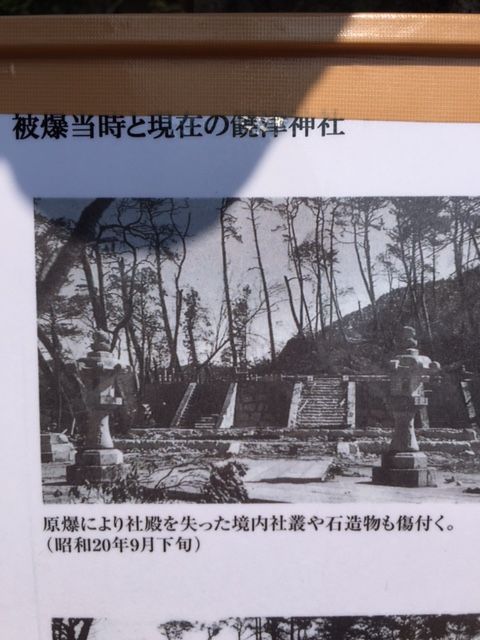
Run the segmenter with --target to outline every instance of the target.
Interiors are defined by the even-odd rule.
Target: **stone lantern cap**
[[[390,367],[395,370],[395,369],[402,368],[430,370],[433,372],[440,371],[441,367],[439,363],[431,360],[428,356],[420,355],[418,349],[408,349],[408,352],[404,354],[398,355],[390,361]]]
[[[117,359],[110,350],[109,339],[107,332],[103,331],[96,331],[93,336],[93,340],[91,344],[91,351],[88,352],[86,357],[78,360],[82,368],[110,370],[109,371],[122,368]]]
[[[405,351],[390,361],[390,368],[401,373],[400,369],[415,370],[429,370],[432,374],[441,370],[440,363],[431,360],[428,356],[420,355],[418,348],[418,342],[416,338],[416,332],[414,328],[409,326],[404,326],[402,334],[402,345]]]

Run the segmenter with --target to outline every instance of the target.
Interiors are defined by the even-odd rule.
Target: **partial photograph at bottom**
[[[52,618],[52,640],[212,640],[216,638],[220,640],[353,640],[471,640],[480,638],[480,614],[466,614],[458,615],[444,614],[440,615],[410,615],[327,617],[233,617],[208,622],[202,621],[173,620],[164,622],[131,621],[87,618]]]

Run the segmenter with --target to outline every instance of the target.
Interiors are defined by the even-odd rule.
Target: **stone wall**
[[[227,381],[218,380],[210,382],[198,383],[182,420],[182,425],[188,428],[194,427],[196,423],[203,418],[212,417],[217,418],[220,414],[225,400],[229,385]]]
[[[362,380],[356,382],[356,427],[362,429],[379,426],[393,428],[393,420],[388,406],[389,388],[389,381],[379,380],[371,379],[373,380]]]
[[[247,381],[238,384],[234,423],[234,427],[240,428],[261,426],[268,427],[287,428],[290,405],[292,395],[293,385],[290,381]]]
[[[439,382],[426,387],[426,392],[429,402],[427,410],[428,419],[430,427],[435,428],[463,429],[471,425],[472,421],[469,417],[464,397],[462,393],[458,377],[453,374],[443,374]],[[378,426],[392,428],[393,424],[392,416],[389,407],[389,382],[385,380],[377,380],[373,379],[356,381],[356,425],[359,429]],[[416,423],[417,428],[421,426],[420,415]]]
[[[262,427],[287,428],[294,381],[288,380],[252,380],[238,383],[233,427],[240,428]],[[461,389],[458,377],[453,374],[444,374],[441,381],[426,390],[429,399],[428,414],[430,426],[434,428],[445,428],[462,429],[472,424]],[[392,428],[393,423],[389,405],[389,381],[385,379],[369,379],[363,377],[355,382],[356,410],[355,428],[360,429],[375,427]],[[212,382],[198,383],[182,422],[183,428],[194,428],[199,420],[209,417],[218,417],[221,413],[229,385],[225,380]],[[146,386],[145,402],[150,405],[152,412],[152,424],[158,427],[169,427],[187,387],[187,383],[173,382],[169,383],[156,383]],[[480,383],[475,377],[469,384],[477,413],[480,409]],[[304,426],[300,420],[302,413],[299,409],[296,421],[290,428],[300,428]],[[310,403],[320,402],[321,398],[311,397]],[[303,382],[302,399],[308,384]],[[299,406],[305,410],[301,399]],[[322,393],[330,393],[327,387]],[[125,380],[122,385],[125,392]]]
[[[152,423],[157,427],[164,428],[168,428],[170,425],[187,387],[187,383],[181,382],[171,382],[169,383],[153,383],[146,386],[145,393],[145,401],[150,407],[152,414]]]
[[[439,384],[434,384],[427,388],[427,396],[429,400],[428,413],[431,427],[440,428],[446,428],[463,429],[471,424],[468,413],[464,397],[461,390],[460,381],[456,375],[452,374],[444,374]]]

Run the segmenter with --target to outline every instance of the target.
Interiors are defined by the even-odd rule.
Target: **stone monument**
[[[394,422],[394,434],[388,449],[382,456],[381,466],[373,468],[372,480],[374,484],[410,487],[419,487],[436,486],[435,470],[428,467],[426,454],[420,451],[415,432],[415,416],[420,407],[427,407],[428,401],[425,395],[424,383],[439,373],[440,365],[429,358],[419,354],[415,329],[408,326],[403,327],[402,344],[404,352],[391,361],[390,401]]]
[[[41,463],[58,462],[71,463],[74,459],[75,453],[75,449],[68,437],[65,433],[51,432],[41,432]]]
[[[112,410],[123,403],[122,398],[116,395],[116,380],[117,374],[121,368],[117,360],[111,352],[108,342],[108,336],[105,332],[99,331],[94,334],[91,350],[84,359],[79,360],[79,373],[84,386],[85,400],[89,415],[83,448],[75,455],[75,463],[67,468],[67,483],[76,485],[83,484],[87,481],[94,484],[109,482],[124,478],[128,467],[123,462],[123,453],[115,448],[110,434],[109,417]]]

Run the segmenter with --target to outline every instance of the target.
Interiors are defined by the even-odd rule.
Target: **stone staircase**
[[[345,428],[347,425],[347,399],[346,386],[341,378],[318,378],[311,381],[304,382],[303,385],[297,418],[297,422],[296,426],[298,429],[311,428]]]
[[[218,416],[202,416],[195,421],[194,426],[195,429],[199,428],[200,429],[214,429],[217,422]]]
[[[195,383],[190,383],[183,397],[177,412],[175,419],[172,423],[171,427],[177,429],[215,429],[219,416],[216,412],[216,405],[219,402],[209,402],[210,397],[201,384]]]
[[[185,428],[189,426],[188,420],[189,412],[196,394],[198,393],[198,385],[195,383],[190,383],[187,388],[178,408],[171,425],[172,428]]]

